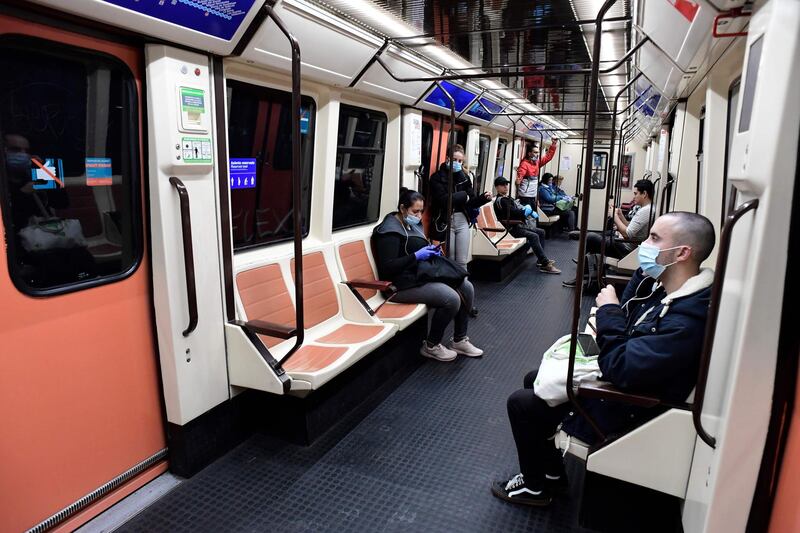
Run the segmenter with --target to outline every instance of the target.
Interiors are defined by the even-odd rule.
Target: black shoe
[[[545,486],[548,492],[552,494],[566,495],[569,494],[569,483],[566,474],[561,474],[560,476],[556,477],[548,475],[545,476]]]
[[[562,286],[570,288],[575,288],[576,286],[576,279],[571,279],[573,280],[568,280],[562,281]]]
[[[495,481],[492,485],[492,494],[499,498],[516,504],[532,506],[547,506],[552,502],[552,498],[549,492],[545,489],[534,490],[526,485],[522,474],[519,474],[507,481]]]
[[[474,318],[477,317],[478,313],[478,309],[476,307],[472,307],[469,313],[470,316]]]
[[[579,240],[580,236],[580,231],[578,230],[574,230],[569,232],[569,238],[572,240]]]
[[[572,258],[572,262],[577,265],[578,264],[578,260],[576,258]]]

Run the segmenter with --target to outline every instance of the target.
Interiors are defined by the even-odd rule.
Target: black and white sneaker
[[[550,504],[552,500],[550,493],[544,489],[535,490],[527,486],[521,473],[513,477],[507,481],[495,481],[492,485],[492,494],[499,498],[517,504],[532,506],[546,506]]]

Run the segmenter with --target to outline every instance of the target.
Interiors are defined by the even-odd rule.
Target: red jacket
[[[540,166],[547,164],[554,156],[557,146],[557,142],[552,142],[546,154],[538,159],[535,163],[526,158],[520,162],[517,172],[516,183],[519,186],[524,178],[538,178]],[[535,192],[532,194],[522,196],[536,196]],[[538,180],[534,187],[538,186]]]

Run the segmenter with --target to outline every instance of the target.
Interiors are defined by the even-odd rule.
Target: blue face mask
[[[409,214],[404,217],[405,222],[410,225],[412,226],[420,224],[422,218],[412,215]]]
[[[10,171],[23,172],[30,170],[31,164],[30,156],[26,153],[22,152],[11,152],[6,154],[6,164]]]
[[[462,169],[462,163],[457,161],[453,161],[451,164],[451,165],[453,172],[460,172]]]
[[[641,244],[638,249],[638,257],[641,268],[646,275],[655,279],[658,279],[669,266],[674,265],[678,261],[664,265],[658,264],[656,260],[660,253],[664,251],[680,248],[682,246],[677,246],[669,248],[661,249],[656,246],[644,244]]]

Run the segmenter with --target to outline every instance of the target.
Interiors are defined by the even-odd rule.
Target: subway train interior
[[[800,128],[800,1],[779,0],[3,0],[0,7],[0,200],[5,255],[0,262],[0,531],[168,531],[771,532],[800,532],[800,418],[798,378],[800,281],[800,205],[797,188]],[[552,365],[559,410],[594,432],[588,440],[559,425],[547,435],[547,453],[564,462],[563,490],[535,489],[522,458],[532,450],[511,423],[513,392],[543,405],[544,364]],[[704,274],[706,299],[693,306],[695,338],[681,329],[673,346],[642,328],[608,334],[608,313],[636,313],[615,303],[648,282],[668,319],[682,300],[666,281],[691,268]],[[613,343],[623,343],[631,362],[643,337],[679,359],[691,351],[691,363],[676,377],[641,368],[632,383],[655,383],[653,388],[629,386],[607,367]],[[667,228],[694,244],[701,238],[678,223],[701,220],[713,228],[713,250],[698,258],[698,245],[657,246]],[[642,418],[607,432],[589,407],[636,410]],[[676,399],[656,392],[671,378],[690,384],[691,392]],[[522,389],[524,376],[542,365],[533,391]],[[601,369],[589,379],[576,377],[587,360]],[[387,258],[386,242],[401,243],[398,258]],[[456,296],[454,304],[438,302],[440,289]]]

